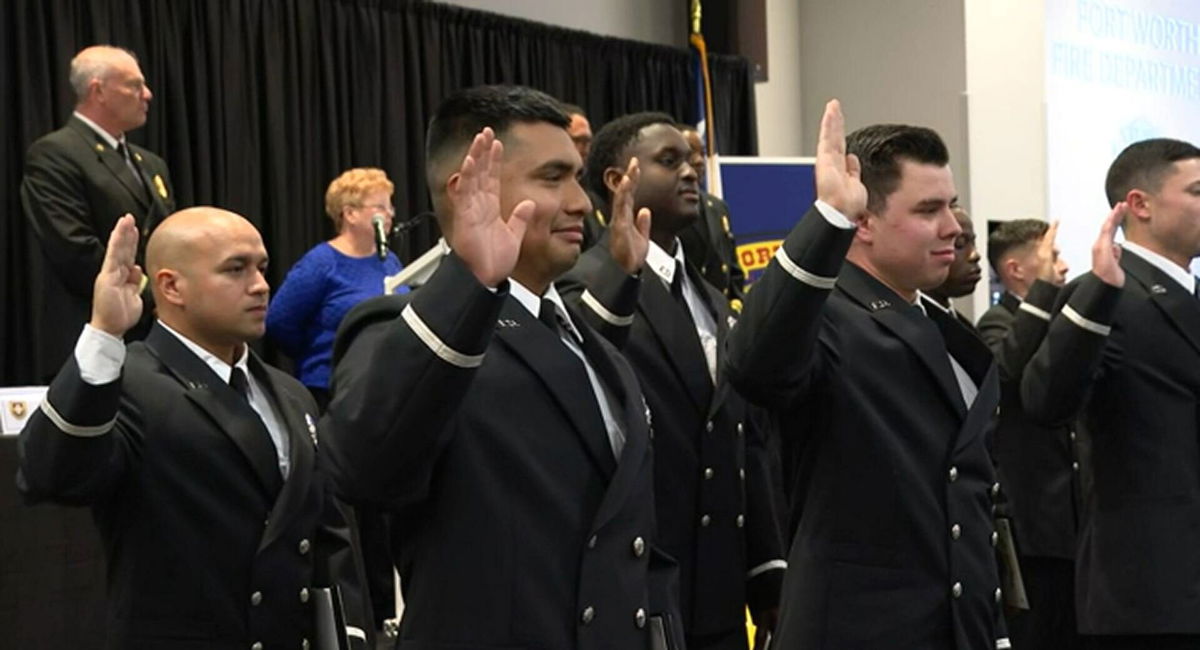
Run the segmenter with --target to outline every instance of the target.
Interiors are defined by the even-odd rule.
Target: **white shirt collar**
[[[510,288],[510,295],[515,299],[537,319],[540,311],[542,298],[550,300],[555,306],[557,312],[575,338],[581,341],[582,337],[566,309],[562,299],[555,286],[551,283],[543,296],[539,296],[513,278],[509,278]]]
[[[1179,266],[1165,257],[1133,242],[1127,241],[1122,243],[1123,249],[1132,252],[1159,269],[1175,280],[1190,293],[1195,294],[1195,278],[1190,271]]]
[[[77,111],[73,115],[87,125],[99,135],[115,150],[119,143],[125,143],[125,138],[124,134],[119,138],[115,138],[109,133],[93,121]]]
[[[646,259],[646,265],[669,286],[673,283],[674,276],[677,267],[676,262],[681,265],[685,264],[683,248],[677,237],[674,241],[675,254],[671,255],[653,241],[649,241],[649,247]]]
[[[248,367],[248,346],[243,344],[240,358],[231,366],[202,347],[167,325],[159,319],[158,324],[181,341],[184,345],[203,361],[224,381],[228,383],[231,376],[233,367],[241,368],[249,380],[250,374]]]
[[[948,306],[944,306],[936,299],[922,291],[918,290],[917,295],[917,306],[923,311],[925,312],[924,303],[927,303],[935,307],[944,313],[953,316],[957,315],[953,305]]]

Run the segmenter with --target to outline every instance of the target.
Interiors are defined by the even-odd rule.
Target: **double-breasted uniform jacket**
[[[106,242],[117,220],[126,213],[134,215],[142,235],[141,246],[156,225],[175,210],[175,199],[166,164],[160,157],[137,145],[126,143],[143,178],[139,181],[123,157],[90,127],[72,115],[63,127],[38,139],[28,149],[20,192],[23,209],[39,246],[43,268],[34,277],[35,372],[39,380],[51,378],[69,357],[80,329],[90,316],[92,285],[103,260]],[[142,322],[126,339],[144,338],[152,321],[152,309],[146,309]]]
[[[723,295],[727,301],[737,301],[738,306],[744,300],[745,288],[745,274],[738,260],[735,241],[731,229],[728,205],[721,198],[702,191],[699,218],[678,235],[689,260],[693,260],[701,275]]]
[[[269,434],[252,407],[175,336],[156,324],[145,341],[129,345],[121,379],[100,386],[85,383],[73,354],[51,384],[43,407],[32,415],[18,442],[20,465],[18,487],[32,500],[91,506],[106,549],[108,581],[108,647],[115,649],[262,649],[307,647],[314,630],[313,588],[337,584],[346,605],[346,623],[360,631],[369,630],[350,533],[318,461],[316,442],[316,405],[296,380],[250,356],[250,371],[268,390],[290,441],[290,472],[284,479]]]
[[[425,286],[409,295],[375,298],[353,309],[342,324],[335,347],[334,398],[325,417],[338,488],[350,501],[379,503],[393,512],[393,546],[407,602],[398,643],[403,650],[514,648],[579,649],[648,648],[652,630],[663,624],[681,637],[676,605],[663,602],[677,586],[677,569],[656,552],[652,454],[647,408],[633,371],[616,350],[572,312],[586,356],[616,400],[614,415],[627,435],[619,459],[615,456],[583,365],[557,335],[508,294],[507,282],[493,292],[479,283],[457,254],[449,253]]]
[[[1113,288],[1089,272],[1067,285],[1060,296],[1047,336],[1024,372],[1021,395],[1029,413],[1049,425],[1061,425],[1076,417],[1078,436],[1090,445],[1094,482],[1086,497],[1076,565],[1076,602],[1080,633],[1101,635],[1200,634],[1200,467],[1200,302],[1175,280],[1131,250],[1126,250],[1119,260],[1127,278],[1123,289]]]
[[[843,260],[854,233],[831,225],[814,206],[794,228],[752,292],[730,339],[730,377],[749,399],[786,410],[781,416],[781,435],[805,438],[799,460],[799,522],[789,556],[776,641],[780,646],[846,650],[889,647],[979,649],[1008,646],[1001,615],[991,507],[995,482],[985,440],[999,397],[997,373],[986,345],[951,316],[932,308],[928,317],[860,268]],[[971,405],[967,406],[946,353],[951,353],[979,389]]]
[[[1023,556],[1074,560],[1080,501],[1079,461],[1075,443],[1076,436],[1069,426],[1045,427],[1029,418],[1020,400],[1021,376],[1026,365],[1045,336],[1059,288],[1038,280],[1030,288],[1024,301],[1008,292],[978,320],[978,331],[996,356],[1001,382],[1001,402],[993,449],[1001,484],[1008,499],[1009,514],[1014,522],[1019,552]]]
[[[648,269],[637,276],[628,276],[610,255],[607,235],[583,255],[573,270],[559,282],[560,291],[574,299],[591,324],[622,351],[639,376],[652,415],[655,457],[655,491],[661,548],[679,561],[685,627],[690,634],[709,635],[743,626],[745,606],[757,612],[777,606],[785,563],[765,445],[753,409],[732,389],[719,365],[724,362],[723,344],[734,319],[726,299],[688,264],[689,278],[701,294],[716,324],[718,371],[714,386],[692,317],[672,296],[660,278]]]

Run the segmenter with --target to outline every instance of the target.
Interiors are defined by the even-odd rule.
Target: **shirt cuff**
[[[86,323],[75,347],[74,354],[83,381],[90,385],[102,385],[110,383],[119,378],[125,358],[126,350],[123,340],[93,327]]]
[[[817,209],[829,224],[840,229],[855,229],[857,226],[838,210],[824,201],[817,199],[814,204]]]

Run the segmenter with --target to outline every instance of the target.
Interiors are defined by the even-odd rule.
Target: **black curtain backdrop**
[[[422,168],[424,128],[433,109],[450,91],[483,83],[524,83],[586,108],[595,129],[613,117],[633,111],[660,110],[694,123],[692,57],[687,51],[593,35],[433,3],[401,0],[3,0],[0,4],[0,86],[11,95],[0,103],[0,125],[10,136],[0,148],[0,199],[4,211],[0,228],[0,342],[0,386],[32,382],[31,326],[24,309],[34,301],[29,280],[44,270],[18,200],[24,153],[33,140],[61,125],[74,107],[66,77],[70,58],[85,45],[109,42],[135,51],[154,94],[149,122],[129,137],[163,156],[170,166],[179,207],[209,203],[239,212],[259,226],[272,258],[271,283],[277,286],[295,259],[333,233],[322,208],[326,184],[346,167],[383,167],[396,184],[396,203],[401,219],[429,209]],[[85,509],[21,506],[12,482],[16,467],[14,438],[0,438],[0,493],[0,646],[27,648],[97,648],[103,645],[103,565],[95,530]],[[715,127],[723,154],[757,153],[752,74],[746,60],[713,57]],[[438,236],[430,221],[393,243],[406,261],[427,249]]]
[[[401,220],[429,209],[422,164],[425,125],[434,108],[450,91],[485,83],[525,84],[586,108],[594,129],[615,116],[642,110],[661,110],[689,123],[695,122],[693,59],[686,50],[594,35],[437,3],[400,0],[10,0],[0,6],[0,86],[14,95],[0,104],[0,124],[10,135],[0,154],[0,184],[5,212],[0,234],[0,303],[6,307],[1,321],[0,386],[31,382],[30,325],[20,306],[30,304],[29,277],[43,271],[17,197],[25,151],[34,139],[60,126],[74,107],[66,75],[71,56],[85,45],[108,42],[135,51],[154,95],[148,123],[129,137],[163,156],[170,167],[179,207],[208,203],[240,212],[259,226],[272,259],[271,282],[276,287],[290,266],[313,245],[333,235],[322,208],[324,188],[340,171],[353,166],[379,166],[396,182],[396,203]],[[717,55],[711,59],[716,134],[722,154],[752,155],[757,152],[752,73],[745,59]],[[437,239],[431,219],[393,242],[403,261],[417,256]]]

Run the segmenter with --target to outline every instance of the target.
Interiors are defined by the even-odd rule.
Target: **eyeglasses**
[[[396,211],[394,206],[389,204],[369,204],[367,205],[359,205],[360,208],[370,209],[377,212],[383,212],[389,215],[395,215]]]

